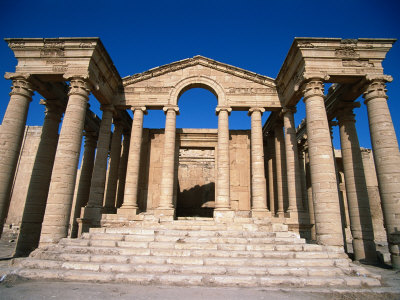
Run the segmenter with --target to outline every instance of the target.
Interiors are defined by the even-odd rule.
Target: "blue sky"
[[[297,1],[238,0],[222,1],[215,0],[181,1],[172,0],[164,1],[80,1],[2,0],[0,4],[0,37],[100,37],[122,77],[142,72],[154,67],[197,55],[201,55],[264,75],[275,78],[295,37],[400,38],[400,1],[373,0]],[[217,120],[214,113],[218,101],[210,92],[199,89],[186,91],[179,102],[181,113],[177,120],[177,127],[196,127],[217,128]],[[385,73],[394,76],[394,81],[388,85],[389,105],[398,137],[400,137],[400,40],[389,53],[384,63]],[[357,127],[361,146],[370,147],[370,142],[365,104],[357,112]],[[5,42],[0,42],[0,73],[13,72],[16,64],[15,58]],[[41,95],[35,95],[28,116],[28,125],[42,125],[44,108],[38,104]],[[230,129],[249,129],[251,119],[243,112],[233,112],[230,118]],[[10,82],[0,77],[0,119],[2,119],[9,100]],[[146,117],[144,127],[164,128],[165,118],[161,111],[150,111]],[[296,127],[304,116],[304,105],[299,103],[296,119]],[[91,108],[100,115],[95,99],[90,99]],[[335,147],[341,147],[336,128],[334,141]],[[267,112],[262,119],[267,119]]]

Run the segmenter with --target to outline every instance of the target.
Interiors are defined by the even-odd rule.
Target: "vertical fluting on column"
[[[88,85],[82,78],[70,78],[70,85],[69,98],[59,138],[50,185],[40,241],[40,245],[44,245],[57,242],[62,238],[67,236],[75,185],[84,125],[87,106],[90,90]]]
[[[304,84],[304,100],[306,108],[306,118],[310,167],[314,206],[317,243],[324,245],[343,246],[343,240],[341,220],[335,167],[329,128],[324,102],[324,88],[323,81],[318,79],[314,79]]]
[[[284,213],[284,199],[287,195],[286,174],[286,167],[285,150],[283,130],[282,122],[277,121],[274,128],[275,138],[275,152],[276,172],[277,194],[277,214],[282,217]]]
[[[84,150],[80,172],[78,184],[76,188],[76,195],[75,206],[73,209],[73,216],[71,232],[71,237],[75,239],[78,235],[78,225],[77,220],[81,215],[81,209],[86,206],[89,198],[90,187],[93,171],[95,155],[97,143],[97,133],[93,132],[87,132],[87,130],[84,134],[85,137]]]
[[[130,138],[130,134],[129,130],[124,130],[123,137],[122,148],[122,152],[119,165],[118,176],[118,183],[116,199],[116,208],[120,208],[121,207],[123,202],[124,194],[126,179],[127,166],[128,160],[129,150]]]
[[[257,107],[255,108],[251,108],[248,113],[251,117],[251,186],[252,212],[267,212],[266,193],[266,184],[265,176],[264,155],[263,143],[262,126],[262,122],[261,118],[263,111],[264,113],[266,109]]]
[[[44,101],[42,99],[40,103],[46,105],[45,116],[40,141],[34,163],[30,180],[23,214],[15,252],[15,256],[26,256],[38,246],[43,219],[45,211],[48,192],[58,140],[58,130],[64,108],[57,100],[50,100]]]
[[[282,110],[283,114],[284,125],[285,131],[285,146],[287,178],[288,192],[288,202],[289,200],[288,212],[296,213],[299,211],[303,211],[302,198],[301,182],[299,166],[296,133],[293,114],[296,112],[296,109],[292,107],[287,107]]]
[[[301,200],[302,200],[302,204],[304,211],[308,211],[308,197],[306,185],[306,180],[305,161],[305,153],[301,147],[300,149],[298,149],[299,169],[300,179],[302,195]]]
[[[176,139],[176,116],[180,109],[176,106],[165,106],[163,109],[166,115],[165,131],[164,138],[163,159],[161,181],[160,187],[161,187],[160,195],[160,199],[158,209],[161,210],[173,210],[173,204],[175,173],[175,161]]]
[[[308,210],[310,223],[312,226],[310,232],[311,230],[311,240],[316,241],[316,234],[315,221],[314,208],[314,204],[313,197],[311,180],[310,167],[310,163],[308,151],[308,147],[307,145],[307,150],[305,153],[305,162],[306,182],[307,193],[308,205]]]
[[[217,189],[215,205],[215,210],[230,210],[230,173],[229,138],[229,115],[232,109],[228,107],[217,107],[216,112],[218,116],[218,133],[217,156]]]
[[[114,131],[112,137],[111,147],[111,151],[109,163],[109,170],[105,196],[103,213],[116,213],[116,196],[118,177],[118,173],[121,154],[121,140],[123,127],[120,121],[114,119]]]
[[[90,187],[89,199],[83,213],[82,224],[82,231],[86,232],[89,227],[96,227],[100,225],[105,189],[107,170],[107,160],[109,151],[111,132],[111,125],[113,116],[115,113],[114,105],[102,105],[101,108],[103,112],[100,127],[97,148],[93,170]]]
[[[273,132],[270,132],[267,137],[267,142],[268,164],[268,194],[269,198],[270,210],[273,216],[275,215],[275,184],[276,180],[274,174],[274,157],[275,149]]]
[[[146,107],[132,107],[131,109],[133,112],[133,120],[130,140],[129,153],[127,165],[126,177],[125,186],[124,197],[124,201],[120,209],[126,212],[125,213],[129,211],[129,215],[130,214],[136,215],[138,208],[138,195],[139,179],[140,161],[142,144],[143,126],[144,113],[146,112]]]
[[[397,139],[387,103],[387,99],[385,83],[392,80],[390,76],[383,76],[375,78],[368,78],[370,82],[364,94],[365,103],[367,106],[370,132],[374,158],[377,174],[385,226],[387,233],[390,254],[393,268],[400,268],[400,191],[400,157]]]
[[[6,74],[5,79],[12,79],[12,90],[10,93],[10,100],[0,128],[0,237],[3,230],[3,225],[8,212],[11,191],[21,146],[23,138],[29,106],[32,99],[33,89],[26,76],[21,76]]]
[[[340,133],[341,149],[342,155],[349,214],[350,218],[350,227],[353,239],[353,249],[356,260],[366,260],[369,262],[376,262],[377,258],[376,247],[374,241],[373,229],[366,183],[360,148],[355,125],[355,119],[351,108],[347,108],[337,111],[337,118],[339,123]]]

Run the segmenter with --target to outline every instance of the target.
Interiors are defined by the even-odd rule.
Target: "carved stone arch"
[[[218,106],[227,106],[226,96],[223,88],[217,82],[210,78],[206,76],[192,76],[183,79],[176,84],[172,90],[170,94],[169,105],[178,105],[179,97],[185,92],[193,88],[203,88],[209,91],[215,95],[218,102]]]

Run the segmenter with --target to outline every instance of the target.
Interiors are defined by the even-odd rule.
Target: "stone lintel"
[[[368,74],[373,74],[378,75],[383,74],[382,62],[388,52],[396,40],[394,39],[351,39],[329,38],[295,38],[287,56],[276,79],[277,87],[284,105],[294,105],[301,97],[298,88],[304,81],[313,78],[320,78],[329,82],[356,82],[360,79]]]

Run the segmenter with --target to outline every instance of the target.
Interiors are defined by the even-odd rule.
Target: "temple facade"
[[[67,238],[81,237],[100,228],[120,228],[147,221],[170,224],[180,220],[212,219],[215,224],[230,224],[245,219],[255,223],[281,224],[305,239],[322,246],[343,248],[350,244],[356,260],[377,262],[376,242],[387,242],[393,267],[400,268],[400,158],[398,144],[387,103],[386,83],[392,81],[391,76],[384,74],[382,62],[395,41],[390,39],[295,38],[278,75],[275,79],[199,56],[179,61],[138,74],[121,78],[99,38],[62,38],[48,39],[22,38],[6,40],[18,61],[15,71],[4,76],[12,81],[10,99],[0,130],[0,229],[19,226],[16,256],[26,255],[39,246],[42,250]],[[176,129],[180,95],[192,88],[205,88],[217,97],[218,129]],[[372,150],[360,149],[355,124],[355,114],[359,105],[367,105]],[[42,104],[46,106],[43,127],[37,128],[24,126],[34,91],[43,95]],[[234,110],[247,111],[251,121],[251,130],[229,130],[229,115]],[[163,110],[165,114],[165,129],[143,129],[143,119],[153,110]],[[305,101],[306,119],[296,129],[294,119],[298,101]],[[101,103],[101,119],[87,107],[90,92]],[[341,151],[332,148],[331,126],[339,126]],[[261,117],[267,111],[271,113],[264,125]],[[82,142],[84,146],[82,162],[78,170]],[[327,93],[323,90],[326,83],[332,84]],[[364,103],[356,102],[362,94]]]

